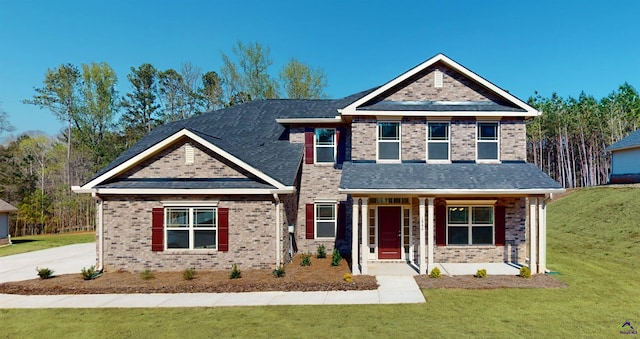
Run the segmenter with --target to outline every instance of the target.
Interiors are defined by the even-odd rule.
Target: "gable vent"
[[[442,88],[443,86],[443,73],[439,70],[435,70],[434,75],[434,87],[437,88]]]
[[[185,147],[185,164],[190,165],[194,163],[194,149],[192,145],[188,144],[186,144]]]

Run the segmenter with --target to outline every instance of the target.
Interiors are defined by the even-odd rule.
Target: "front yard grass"
[[[95,232],[91,232],[85,232],[67,233],[47,235],[39,235],[18,237],[12,238],[12,245],[0,247],[0,257],[16,254],[23,253],[61,246],[79,243],[95,242]]]
[[[581,190],[551,204],[548,211],[548,260],[550,269],[561,272],[559,278],[570,287],[559,289],[515,289],[469,290],[433,289],[423,290],[427,300],[426,304],[390,305],[295,306],[157,309],[78,309],[0,310],[0,321],[3,325],[1,337],[34,337],[43,334],[66,337],[90,336],[95,338],[132,337],[402,337],[619,337],[623,322],[629,321],[636,329],[640,329],[640,231],[636,219],[640,212],[640,189],[593,188]]]

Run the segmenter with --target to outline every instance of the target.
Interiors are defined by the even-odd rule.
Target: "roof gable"
[[[0,213],[17,211],[17,208],[13,206],[5,201],[1,199],[0,200]]]
[[[640,147],[640,128],[619,141],[611,145],[604,150],[608,151],[614,151],[633,148]]]

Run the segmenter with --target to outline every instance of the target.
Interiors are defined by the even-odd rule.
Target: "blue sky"
[[[119,78],[118,90],[122,96],[129,90],[127,77],[130,67],[149,62],[159,69],[180,68],[183,62],[189,62],[205,71],[221,69],[221,51],[230,54],[235,41],[256,42],[269,47],[274,61],[271,71],[274,75],[292,57],[316,67],[321,67],[328,76],[327,94],[331,97],[341,97],[382,84],[436,54],[441,52],[492,82],[524,100],[538,91],[545,97],[556,91],[562,97],[579,95],[582,90],[601,99],[626,81],[640,89],[640,2],[636,1],[347,1],[193,1],[135,1],[58,1],[0,0],[0,104],[16,129],[14,135],[30,130],[41,130],[53,135],[64,127],[50,112],[20,102],[33,96],[35,87],[40,87],[46,70],[65,63],[107,62],[114,68]]]

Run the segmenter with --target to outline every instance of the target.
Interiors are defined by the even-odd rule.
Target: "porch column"
[[[529,197],[530,220],[529,221],[529,232],[530,236],[529,241],[529,267],[532,275],[537,273],[537,248],[538,244],[537,239],[537,222],[536,214],[538,208],[537,203],[537,197]]]
[[[428,253],[427,251],[428,259],[428,265],[427,267],[430,271],[434,266],[434,230],[435,226],[434,211],[434,202],[435,198],[431,196],[428,200],[428,230],[427,235]]]
[[[358,218],[359,198],[352,197],[352,247],[351,251],[352,259],[352,275],[359,275],[360,273],[359,267],[358,244],[359,237],[358,236]]]
[[[369,238],[367,230],[368,226],[368,198],[364,197],[366,198],[361,198],[362,202],[361,211],[361,235],[362,239],[361,252],[362,259],[361,268],[361,273],[365,275],[368,274],[368,267],[369,245]]]
[[[419,196],[419,221],[420,225],[419,234],[420,239],[419,242],[419,274],[426,274],[426,270],[425,257],[426,256],[425,249],[425,198]]]
[[[538,264],[538,273],[546,273],[546,207],[545,198],[540,198],[538,207],[539,207],[538,213],[539,225],[539,244],[538,253],[539,257]]]

